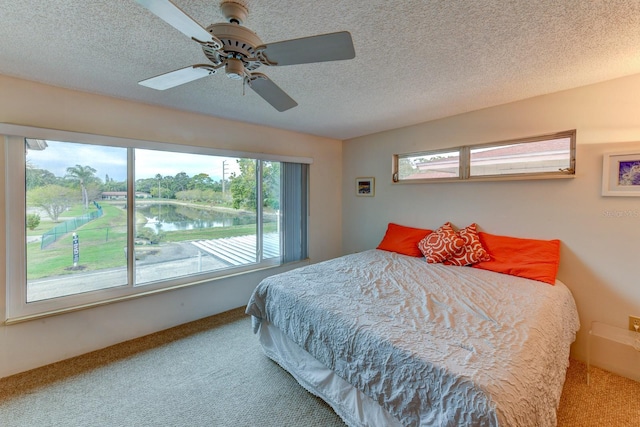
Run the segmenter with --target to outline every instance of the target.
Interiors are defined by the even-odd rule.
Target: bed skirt
[[[266,355],[291,374],[300,385],[329,404],[348,426],[355,427],[387,426],[392,427],[401,426],[400,422],[374,401],[333,372],[296,344],[277,328],[263,319],[259,327],[259,340]]]

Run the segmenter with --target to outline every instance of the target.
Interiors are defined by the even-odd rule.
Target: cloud
[[[104,181],[106,175],[117,181],[125,181],[127,176],[127,148],[54,141],[47,141],[48,147],[43,151],[31,150],[27,153],[27,161],[34,167],[47,170],[59,177],[64,177],[67,173],[66,169],[76,165],[89,166],[97,170],[95,175]],[[235,158],[222,157],[196,154],[140,149],[135,149],[135,171],[136,179],[151,178],[158,174],[174,176],[180,172],[184,172],[191,177],[200,173],[208,174],[214,181],[222,179],[223,161],[225,162],[225,177],[229,177],[232,172],[239,174],[239,169]]]
[[[227,178],[231,172],[239,173],[239,169],[235,158],[213,156],[197,154],[170,152],[151,150],[135,149],[136,175],[136,179],[154,177],[158,174],[165,176],[174,176],[182,171],[191,177],[201,173],[205,173],[215,180],[220,180],[222,176],[223,161],[225,161],[225,177]]]
[[[47,170],[59,177],[64,177],[67,173],[66,169],[76,165],[89,166],[97,170],[95,175],[103,181],[107,173],[110,178],[121,181],[126,179],[126,165],[127,155],[126,148],[101,146],[53,141],[47,141],[48,147],[43,151],[30,150],[27,154],[27,161],[34,167]]]

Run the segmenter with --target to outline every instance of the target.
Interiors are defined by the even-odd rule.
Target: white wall
[[[314,158],[310,170],[310,219],[309,252],[312,263],[341,255],[341,167],[342,145],[340,141],[224,120],[48,86],[0,75],[0,122],[30,126],[145,140],[214,147],[224,149]],[[95,308],[8,326],[0,325],[0,378],[200,318],[244,305],[260,279],[275,271],[269,270]],[[6,225],[5,204],[20,203],[20,200],[7,200],[5,196],[5,177],[3,172],[0,176],[0,222]],[[0,271],[6,271],[6,251],[14,248],[6,248],[6,228],[0,227]],[[0,315],[4,318],[6,281],[4,274],[0,283]],[[4,143],[0,138],[0,163],[4,169]]]
[[[640,315],[640,197],[601,197],[602,153],[609,151],[640,151],[640,75],[630,77],[531,99],[346,141],[343,150],[343,251],[347,253],[375,247],[382,237],[388,222],[435,229],[448,220],[460,228],[476,221],[482,230],[495,234],[544,239],[558,238],[562,241],[559,277],[572,291],[578,306],[582,327],[572,351],[574,357],[586,361],[589,328],[592,321],[600,321],[626,328],[629,314]],[[577,128],[577,171],[575,179],[524,181],[392,185],[391,180],[391,160],[393,154],[498,141],[562,131]],[[597,339],[594,343],[594,364],[630,377],[640,379],[640,352]],[[374,176],[376,180],[375,198],[355,197],[355,179],[359,176]]]

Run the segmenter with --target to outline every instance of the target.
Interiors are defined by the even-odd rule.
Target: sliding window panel
[[[452,179],[460,179],[460,151],[457,149],[450,151],[432,151],[402,155],[397,155],[397,181]]]
[[[527,174],[559,174],[563,171],[572,171],[574,167],[574,147],[573,138],[574,132],[564,137],[552,138],[534,141],[527,141],[510,144],[498,144],[490,146],[470,147],[470,177],[500,177]]]
[[[135,264],[136,286],[145,285],[178,278],[186,278],[256,263],[256,161],[251,159],[241,159],[202,154],[142,149],[135,149]]]
[[[279,262],[282,256],[281,247],[281,210],[282,206],[281,187],[282,163],[271,161],[262,161],[262,198],[263,202],[262,209],[262,260],[271,260],[275,259]]]
[[[125,208],[127,183],[127,148],[47,140],[25,139],[26,247],[26,299],[28,303],[128,285],[126,248],[127,244],[127,213]]]

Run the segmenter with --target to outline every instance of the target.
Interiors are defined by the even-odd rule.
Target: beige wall
[[[434,229],[448,220],[460,228],[477,221],[481,229],[490,233],[544,239],[562,239],[560,278],[572,291],[578,306],[582,327],[572,351],[574,357],[586,361],[589,325],[594,321],[600,321],[626,328],[629,314],[640,315],[640,197],[601,197],[602,154],[609,151],[640,151],[640,75],[612,81],[368,136],[345,141],[343,152],[343,248],[345,253],[376,247],[390,221]],[[562,131],[577,128],[577,171],[575,179],[525,181],[391,185],[391,164],[392,154],[505,140]],[[595,340],[594,355],[595,364],[640,380],[640,352],[601,340]],[[374,176],[376,180],[375,198],[355,197],[355,179],[359,176]]]
[[[640,198],[601,197],[600,192],[603,151],[640,151],[640,75],[346,141],[342,146],[339,141],[207,117],[47,86],[0,76],[0,122],[114,136],[312,158],[311,177],[310,254],[313,262],[377,246],[389,221],[433,228],[448,220],[461,227],[476,221],[486,232],[544,239],[558,238],[563,241],[559,278],[569,286],[577,302],[583,326],[572,352],[575,357],[586,360],[588,326],[593,319],[624,327],[629,314],[640,315],[640,254],[636,242],[640,241]],[[101,307],[0,328],[0,378],[21,371],[243,305],[259,280],[267,273],[249,275]],[[391,185],[391,155],[397,153],[503,140],[577,128],[578,158],[576,179],[568,180],[398,185]],[[637,378],[640,353],[599,340],[594,346],[594,357],[598,365]],[[355,177],[376,176],[376,197],[370,198],[355,197]],[[4,174],[0,174],[0,222],[5,224],[5,203],[16,203],[4,197]],[[0,270],[5,271],[5,228],[0,228]],[[0,283],[0,315],[4,312],[5,287],[4,277]],[[4,165],[4,150],[0,150],[0,164]],[[617,211],[631,215],[616,216]]]
[[[340,141],[219,119],[48,86],[31,82],[0,76],[0,123],[6,123],[128,138],[213,147],[223,149],[313,158],[310,172],[310,215],[309,252],[312,263],[341,255],[341,167],[342,145]],[[9,326],[0,326],[0,377],[29,369],[246,304],[251,292],[261,278],[275,271],[270,270],[105,306]],[[0,223],[5,224],[5,204],[21,202],[5,198],[4,172],[0,177]],[[0,270],[5,271],[6,250],[5,227],[0,229]],[[5,277],[0,280],[0,315],[5,315]],[[4,141],[0,138],[0,164],[4,165]]]

